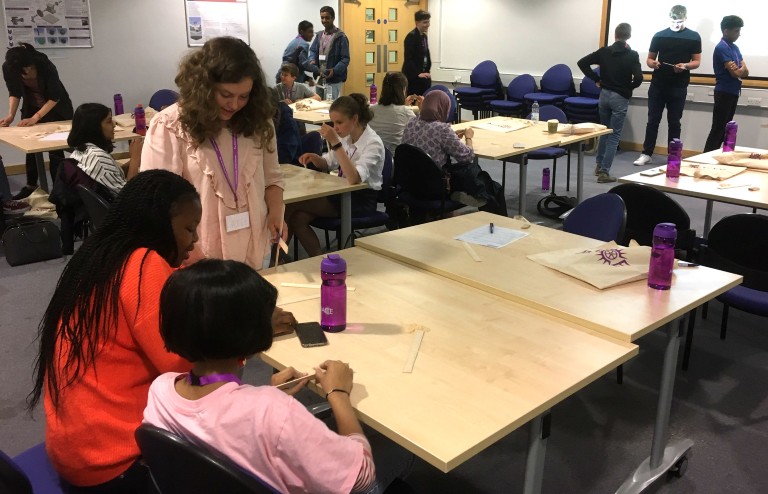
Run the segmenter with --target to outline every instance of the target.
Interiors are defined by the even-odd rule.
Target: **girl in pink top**
[[[144,421],[221,452],[279,492],[304,493],[381,492],[410,462],[410,453],[391,454],[393,447],[382,444],[379,454],[398,459],[399,470],[388,464],[378,482],[370,445],[354,413],[349,395],[353,385],[352,372],[348,364],[337,361],[325,361],[316,368],[315,377],[325,391],[336,422],[338,433],[331,430],[291,396],[305,386],[307,379],[284,391],[273,387],[303,375],[290,367],[272,376],[271,386],[253,386],[241,383],[237,376],[245,357],[269,349],[272,343],[271,318],[278,291],[247,265],[235,261],[205,260],[172,274],[160,295],[161,333],[167,349],[193,362],[195,367],[188,374],[170,373],[159,376],[151,386]]]
[[[181,175],[195,185],[199,193],[203,209],[200,238],[190,262],[207,257],[239,260],[259,270],[268,263],[271,242],[275,242],[280,232],[287,233],[283,226],[283,181],[277,158],[275,133],[272,121],[274,110],[260,63],[252,49],[241,40],[229,37],[213,38],[182,60],[175,80],[180,92],[178,103],[170,106],[153,118],[148,129],[142,155],[141,170],[161,168]]]

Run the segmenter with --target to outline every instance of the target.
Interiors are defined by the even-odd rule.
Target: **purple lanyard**
[[[239,179],[239,166],[238,153],[237,136],[233,132],[232,136],[233,158],[234,186],[231,180],[224,163],[223,157],[217,144],[214,138],[210,138],[211,143],[217,156],[221,169],[234,196],[236,205],[238,202],[237,191]]]
[[[320,54],[327,55],[329,45],[332,38],[335,33],[333,32],[328,35],[324,30],[322,34],[321,32],[321,37],[319,45],[320,50]]]
[[[351,162],[353,156],[356,154],[357,148],[356,146],[355,148],[351,155],[349,153],[349,149],[346,150],[346,153],[350,159]],[[341,166],[339,162],[339,170],[338,177],[343,177],[343,171]]]
[[[292,96],[295,85],[294,83],[294,87],[290,88],[286,87],[288,86],[283,86],[284,91],[284,95],[286,99],[293,100],[293,98]]]
[[[220,374],[216,373],[203,376],[197,376],[191,372],[187,376],[187,380],[190,385],[201,386],[219,382],[234,382],[239,385],[243,385],[241,381],[236,375],[230,373]]]

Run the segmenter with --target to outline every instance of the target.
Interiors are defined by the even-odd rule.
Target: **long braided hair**
[[[177,246],[171,221],[181,203],[199,200],[198,192],[186,179],[167,171],[153,170],[140,173],[124,187],[110,208],[103,223],[72,257],[62,273],[48,307],[39,326],[39,353],[35,362],[34,388],[28,397],[28,410],[32,411],[42,396],[45,386],[54,406],[58,407],[60,392],[73,383],[92,365],[99,351],[115,332],[119,315],[119,293],[125,264],[135,249],[143,248],[155,251],[169,263],[178,258]],[[65,341],[69,346],[65,354],[59,355],[57,350]]]

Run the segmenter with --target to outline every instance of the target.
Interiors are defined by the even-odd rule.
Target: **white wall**
[[[94,48],[43,50],[55,64],[75,106],[87,102],[99,102],[112,107],[114,93],[122,93],[126,111],[140,103],[147,104],[152,94],[160,88],[175,88],[174,79],[179,61],[190,49],[186,44],[184,0],[90,0],[94,41]],[[337,6],[337,1],[295,0],[288,2],[273,2],[262,0],[249,0],[250,44],[258,56],[269,79],[277,72],[285,46],[297,33],[297,25],[302,20],[308,20],[321,29],[319,10],[322,5]],[[22,154],[4,145],[0,145],[0,152],[6,165],[22,163],[24,159]],[[0,84],[0,115],[6,115],[8,110],[8,93],[4,84]],[[3,46],[2,61],[8,46]],[[21,119],[18,113],[15,123]]]

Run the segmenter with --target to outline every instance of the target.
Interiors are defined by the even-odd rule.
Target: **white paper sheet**
[[[513,229],[494,226],[493,233],[490,233],[490,225],[485,225],[458,236],[454,239],[474,244],[495,248],[501,248],[530,234]]]
[[[496,122],[492,121],[490,122],[485,122],[474,124],[470,127],[497,132],[505,133],[518,130],[526,127],[529,125],[525,122],[513,121],[498,121]]]
[[[66,141],[69,135],[69,131],[62,131],[58,132],[54,132],[47,135],[38,139],[41,141]]]

